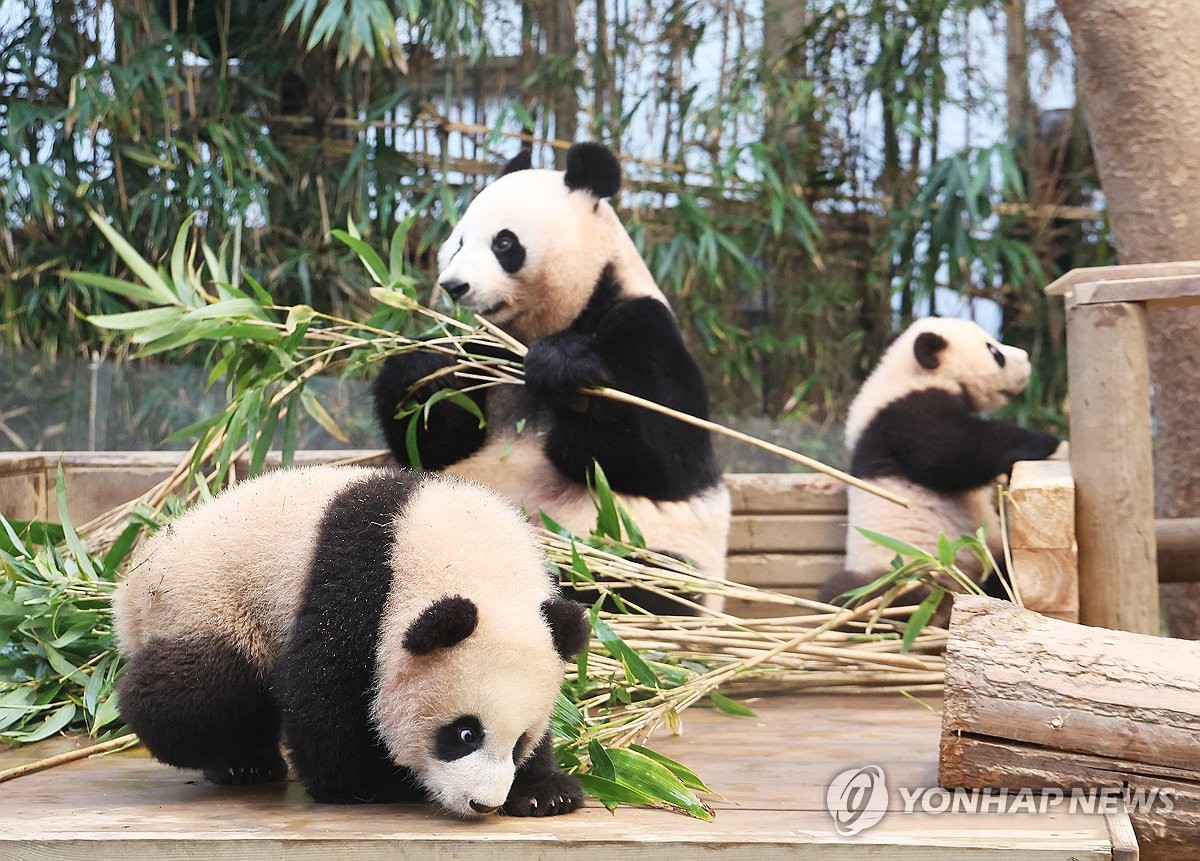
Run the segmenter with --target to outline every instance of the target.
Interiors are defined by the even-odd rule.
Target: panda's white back
[[[114,598],[114,622],[122,652],[134,655],[150,638],[218,637],[230,643],[258,667],[270,667],[283,644],[302,600],[320,523],[331,499],[352,482],[382,470],[376,468],[325,466],[274,471],[224,491],[208,503],[198,505],[146,540],[137,551]]]

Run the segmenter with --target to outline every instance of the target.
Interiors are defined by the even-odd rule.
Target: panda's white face
[[[434,801],[448,811],[467,818],[490,814],[506,803],[517,769],[549,729],[549,716],[563,676],[562,661],[554,654],[547,633],[526,641],[505,641],[503,654],[498,653],[494,640],[479,632],[440,654],[416,659],[424,664],[419,671],[431,678],[426,682],[414,679],[376,703],[376,716],[395,763],[413,769]]]
[[[482,816],[505,804],[518,766],[548,730],[553,705],[563,679],[564,664],[541,606],[558,595],[526,517],[490,490],[465,482],[439,481],[422,485],[396,523],[391,559],[395,581],[384,612],[377,649],[375,694],[370,715],[395,764],[412,769],[432,798],[446,810],[465,817]],[[463,622],[454,607],[468,612]]]
[[[572,191],[565,185],[563,172],[527,168],[500,177],[476,197],[439,251],[439,286],[454,300],[522,340],[529,341],[566,328],[584,308],[602,271],[613,255],[616,241],[627,238],[609,204],[583,189]]]
[[[870,419],[888,404],[911,392],[929,388],[939,388],[968,397],[974,410],[984,412],[999,408],[1023,391],[1030,378],[1031,368],[1026,350],[1000,343],[973,321],[945,318],[926,318],[915,322],[890,345],[852,404],[846,426],[846,444],[852,447]]]

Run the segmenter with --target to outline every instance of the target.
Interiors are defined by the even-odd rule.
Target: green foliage
[[[61,732],[82,732],[104,737],[123,733],[113,685],[121,663],[114,646],[110,602],[119,569],[135,540],[154,512],[144,511],[136,515],[106,555],[90,555],[66,514],[64,478],[60,467],[58,478],[60,526],[41,523],[16,524],[0,516],[3,538],[0,542],[0,643],[0,737],[0,743],[31,743]]]
[[[1042,384],[1027,397],[1029,419],[1052,424],[1062,416],[1061,323],[1037,288],[1063,249],[1035,244],[1026,216],[990,217],[992,207],[1024,197],[1008,170],[984,170],[985,150],[939,152],[950,107],[978,114],[1000,98],[971,64],[969,26],[1001,12],[1001,0],[807,0],[803,15],[777,23],[783,5],[709,7],[657,0],[641,15],[606,0],[575,20],[573,33],[539,7],[494,2],[421,4],[407,0],[292,0],[119,4],[112,30],[93,24],[99,14],[92,0],[16,1],[0,27],[0,44],[8,64],[0,113],[0,189],[7,215],[0,227],[0,342],[67,352],[96,340],[83,317],[127,314],[140,297],[104,287],[106,277],[128,282],[129,265],[95,229],[88,212],[100,213],[151,265],[169,267],[180,230],[205,237],[232,275],[231,287],[253,292],[241,275],[267,285],[281,307],[303,305],[344,320],[371,314],[380,267],[355,268],[355,245],[330,229],[348,223],[375,244],[401,230],[385,269],[404,263],[412,290],[427,297],[437,248],[466,199],[529,134],[542,165],[562,157],[544,142],[592,137],[628,155],[626,190],[617,201],[633,236],[672,300],[715,396],[717,413],[770,416],[805,426],[818,445],[838,446],[833,428],[893,327],[893,297],[906,315],[917,298],[939,285],[1002,302],[1006,331],[1031,350]],[[1090,228],[1094,264],[1108,248],[1103,224]],[[83,270],[71,284],[56,276],[63,269]]]
[[[890,570],[871,582],[838,596],[851,604],[857,604],[870,597],[880,596],[880,608],[886,608],[917,584],[927,587],[928,591],[905,623],[901,652],[907,652],[922,630],[929,622],[947,596],[956,591],[984,594],[982,588],[958,566],[957,560],[960,552],[966,552],[977,560],[985,576],[997,571],[998,567],[987,545],[985,531],[982,526],[975,535],[963,535],[953,540],[939,534],[936,552],[930,552],[898,539],[860,527],[854,527],[868,540],[895,553]]]

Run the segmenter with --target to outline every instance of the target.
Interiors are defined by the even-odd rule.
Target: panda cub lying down
[[[576,809],[583,799],[579,782],[557,769],[548,723],[563,677],[563,663],[585,647],[589,632],[582,607],[560,598],[525,518],[493,492],[463,480],[387,469],[323,466],[272,472],[238,485],[187,513],[143,543],[113,601],[119,647],[130,661],[119,681],[120,712],[156,758],[169,765],[200,769],[215,783],[254,783],[283,780],[288,770],[280,751],[281,729],[294,768],[317,802],[389,802],[429,798],[454,814],[472,818],[501,809],[509,815],[554,815]]]

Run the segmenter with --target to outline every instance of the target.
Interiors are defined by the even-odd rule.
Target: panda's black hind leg
[[[208,780],[220,784],[251,784],[283,780],[288,770],[279,750],[280,720],[266,681],[241,653],[215,638],[184,641],[151,640],[130,662],[118,683],[120,712],[156,759],[176,767],[201,769]]]

